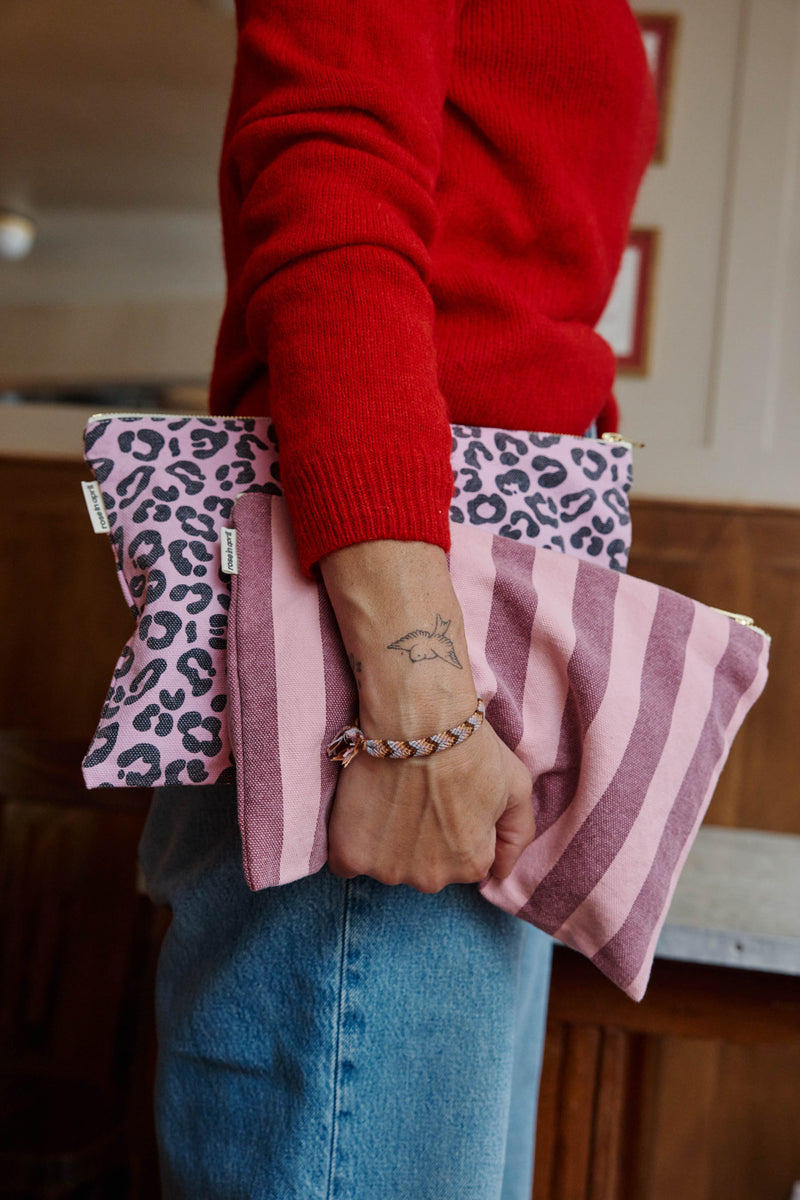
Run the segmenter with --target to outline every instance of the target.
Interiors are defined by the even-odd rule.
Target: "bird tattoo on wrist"
[[[387,649],[397,650],[407,653],[412,663],[425,660],[440,659],[462,670],[453,642],[447,635],[451,621],[443,619],[437,612],[433,631],[418,629],[410,632],[387,646]]]

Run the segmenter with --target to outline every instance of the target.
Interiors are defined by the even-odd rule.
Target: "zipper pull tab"
[[[625,445],[631,448],[645,448],[646,444],[629,439],[618,433],[612,432],[606,432],[601,435],[599,440],[608,444],[620,444]]]
[[[766,637],[771,636],[761,628],[757,626],[752,618],[744,614],[737,613],[712,606],[713,610],[745,627],[750,628]]]
[[[715,610],[719,612],[740,624],[751,627],[755,624],[752,618],[744,614],[735,613],[727,610],[717,609]]]

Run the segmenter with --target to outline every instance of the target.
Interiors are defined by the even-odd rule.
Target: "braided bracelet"
[[[428,756],[447,750],[467,740],[482,725],[485,715],[485,706],[482,698],[478,697],[477,706],[473,714],[460,724],[425,738],[408,740],[367,739],[360,728],[353,726],[344,728],[327,747],[327,757],[333,761],[340,761],[345,768],[362,749],[372,757],[390,759],[404,759]]]

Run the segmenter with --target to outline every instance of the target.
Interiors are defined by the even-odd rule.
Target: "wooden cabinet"
[[[538,1125],[534,1200],[789,1200],[793,1182],[800,1177],[800,1105],[797,1100],[800,1071],[800,978],[656,960],[649,989],[641,1004],[632,1003],[577,954],[559,947],[555,955]]]
[[[156,954],[166,920],[136,888],[136,852],[150,794],[137,790],[86,793],[80,773],[83,742],[48,735],[0,732],[0,901],[3,915],[0,954],[0,1192],[52,1199],[100,1193],[78,1189],[103,1184],[102,1196],[152,1200],[158,1191],[151,1103],[155,1051],[153,989]]]

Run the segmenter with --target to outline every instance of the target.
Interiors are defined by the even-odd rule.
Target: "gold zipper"
[[[191,413],[178,410],[171,411],[161,410],[156,412],[134,411],[129,412],[119,411],[95,413],[88,418],[87,424],[101,420],[117,418],[136,418],[185,419],[224,420],[251,420],[268,419],[262,414],[258,416],[249,416],[241,414],[216,415],[208,413]]]
[[[178,410],[172,411],[163,410],[155,412],[135,411],[126,412],[122,411],[104,412],[96,413],[88,418],[87,424],[106,419],[123,418],[198,419],[213,420],[250,420],[269,419],[263,414],[256,416],[237,413],[224,415],[205,413],[189,413]],[[602,441],[607,444],[618,444],[627,446],[631,448],[645,448],[645,443],[634,441],[614,432],[605,432],[596,439],[586,439]]]

